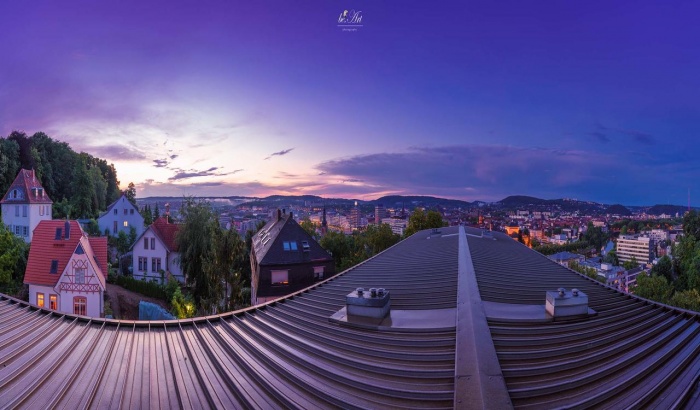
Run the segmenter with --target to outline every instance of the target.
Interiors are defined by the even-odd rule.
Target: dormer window
[[[50,273],[55,274],[57,273],[58,264],[58,260],[52,260],[51,263],[50,269]]]
[[[62,235],[62,228],[56,228],[55,236],[55,240],[60,240]]]
[[[302,245],[304,253],[305,252],[309,252],[310,248],[309,242],[307,241],[302,241]]]

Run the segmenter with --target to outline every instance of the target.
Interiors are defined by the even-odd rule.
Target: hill
[[[620,204],[614,204],[606,208],[606,213],[613,215],[617,215],[628,216],[632,215],[631,211],[627,208],[624,206]]]
[[[666,214],[674,216],[677,213],[682,216],[686,212],[687,208],[683,206],[666,204],[662,205],[657,204],[651,207],[646,211],[648,214],[657,215]]]

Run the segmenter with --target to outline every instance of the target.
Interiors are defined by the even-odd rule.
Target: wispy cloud
[[[201,177],[212,176],[223,176],[232,175],[243,171],[243,169],[237,169],[233,171],[227,172],[217,172],[221,167],[211,167],[208,169],[199,171],[193,170],[180,170],[172,177],[168,178],[169,181],[175,181],[185,179]]]
[[[282,150],[271,154],[263,160],[267,160],[275,156],[282,156],[287,154],[294,150],[296,148],[291,148],[283,150]]]

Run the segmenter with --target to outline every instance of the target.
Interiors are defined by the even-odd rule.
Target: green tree
[[[377,226],[373,225],[369,225],[363,234],[371,250],[372,254],[377,254],[392,246],[400,241],[400,237],[398,234],[394,234],[390,226],[387,224],[382,223]]]
[[[133,182],[129,182],[128,188],[125,192],[125,195],[128,201],[132,203],[135,206],[137,206],[136,201],[136,191],[135,186]]]
[[[190,295],[186,296],[182,293],[179,285],[175,290],[171,300],[172,311],[173,315],[180,319],[190,318],[195,316],[196,311],[195,304]]]
[[[663,256],[657,263],[657,264],[652,267],[651,274],[665,277],[669,283],[673,283],[673,269],[671,259],[667,256]]]
[[[305,217],[299,224],[308,234],[314,238],[314,239],[319,240],[320,238],[319,234],[316,231],[316,226],[310,219],[306,218]]]
[[[632,258],[632,259],[628,261],[623,262],[623,268],[626,270],[630,270],[639,267],[640,264],[639,263],[633,255]]]
[[[336,271],[342,271],[342,267],[347,265],[346,260],[350,258],[351,254],[351,241],[341,232],[329,231],[322,239],[321,237],[320,245],[332,255],[336,266]]]
[[[24,241],[10,232],[4,224],[0,223],[0,289],[8,289],[14,286],[20,286],[23,281],[27,258],[28,246]]]
[[[675,292],[669,303],[670,305],[678,307],[684,309],[696,311],[700,311],[700,294],[697,289],[689,289],[691,290],[679,291]]]
[[[427,212],[420,208],[416,208],[409,218],[406,230],[403,236],[408,237],[421,230],[441,227],[446,226],[440,213],[432,210]]]
[[[607,263],[611,264],[614,266],[619,266],[619,260],[616,251],[613,249],[607,253],[603,259],[604,262]]]
[[[153,215],[151,211],[151,209],[149,205],[145,205],[141,210],[140,212],[142,216],[144,219],[144,226],[150,226],[153,222]]]
[[[225,310],[230,310],[234,307],[241,307],[246,304],[242,298],[241,293],[243,282],[241,273],[238,269],[240,265],[239,261],[244,258],[245,248],[245,244],[238,234],[235,230],[227,230],[217,227],[214,232],[213,246],[204,266],[209,277],[218,284],[222,284],[222,290],[214,289],[214,299],[210,301],[209,305],[203,307],[208,311],[221,307]],[[223,296],[224,302],[222,307],[219,303]]]
[[[181,211],[182,223],[176,236],[176,241],[180,254],[178,262],[191,288],[195,303],[202,312],[211,313],[207,310],[212,307],[220,296],[221,284],[223,277],[217,275],[217,270],[206,264],[211,264],[210,260],[215,238],[216,231],[219,227],[218,221],[208,202],[198,201],[190,197],[184,199]]]
[[[663,276],[648,276],[641,272],[637,277],[637,285],[634,289],[634,294],[644,298],[656,301],[662,303],[668,303],[673,292],[673,288]]]
[[[98,223],[95,219],[90,219],[90,220],[87,225],[86,229],[86,233],[90,236],[98,237],[101,236],[101,232]]]

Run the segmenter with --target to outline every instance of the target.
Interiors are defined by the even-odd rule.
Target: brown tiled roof
[[[156,234],[166,247],[168,251],[177,252],[178,248],[175,239],[180,226],[179,224],[169,223],[167,217],[160,217],[154,221],[152,225],[150,226],[155,234]]]
[[[24,284],[55,286],[62,273],[74,252],[81,238],[84,234],[78,222],[74,220],[68,221],[70,228],[70,235],[68,239],[65,238],[65,220],[43,220],[35,228],[25,273]],[[58,260],[58,268],[55,274],[50,273],[52,260]],[[56,230],[61,228],[61,237],[56,239]],[[104,265],[106,267],[106,250],[105,248]]]
[[[697,407],[697,385],[700,368],[700,326],[695,313],[678,310],[625,295],[567,269],[500,233],[485,235],[475,229],[442,228],[440,233],[421,231],[375,257],[328,280],[276,302],[231,313],[180,321],[135,322],[98,319],[82,320],[70,315],[58,315],[0,295],[0,402],[10,407],[106,407],[115,402],[124,407],[296,408],[564,408]],[[392,310],[428,310],[455,314],[454,328],[412,329],[344,327],[328,319],[345,304],[345,295],[357,287],[385,287],[390,290]],[[566,321],[498,320],[488,316],[485,305],[499,303],[521,309],[544,304],[545,291],[561,287],[577,287],[588,294],[595,316]]]
[[[35,204],[51,204],[52,201],[44,190],[39,180],[36,176],[34,170],[21,169],[0,203]],[[22,193],[22,198],[12,198],[11,193],[16,189]]]

